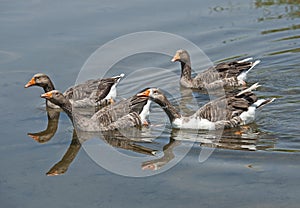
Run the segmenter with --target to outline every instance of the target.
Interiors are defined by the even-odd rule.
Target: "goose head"
[[[178,50],[177,50],[175,55],[174,56],[171,61],[174,62],[178,61],[184,63],[190,63],[190,57],[187,51],[182,49]]]
[[[136,95],[139,97],[144,97],[149,98],[154,101],[157,102],[163,101],[167,99],[166,98],[162,91],[161,91],[157,88],[147,88],[147,89],[143,91]]]
[[[53,85],[52,84],[50,79],[46,74],[38,73],[34,75],[31,79],[25,86],[25,88],[31,87],[32,86],[36,86],[45,87],[49,85]]]
[[[138,94],[137,96],[142,97],[147,97],[149,98],[156,103],[161,106],[161,108],[165,111],[169,118],[171,123],[177,118],[181,117],[180,113],[175,109],[175,108],[169,101],[162,91],[157,88],[149,88]]]
[[[53,90],[51,91],[50,91],[41,95],[41,98],[44,98],[59,106],[61,106],[67,103],[68,103],[68,102],[67,98],[59,91],[57,90]]]

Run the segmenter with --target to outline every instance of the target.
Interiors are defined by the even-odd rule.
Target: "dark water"
[[[1,207],[176,207],[298,207],[300,200],[299,152],[300,146],[299,114],[300,72],[299,51],[300,1],[167,1],[131,2],[115,1],[40,1],[36,0],[19,2],[2,0],[0,4],[0,29],[1,105],[0,119],[1,127],[0,152],[1,160],[0,195]],[[75,83],[78,73],[89,56],[98,48],[109,41],[126,34],[146,30],[167,32],[179,35],[195,43],[214,62],[254,56],[262,61],[258,67],[250,73],[248,79],[250,83],[258,82],[263,85],[256,93],[261,97],[277,97],[276,101],[262,109],[254,124],[243,130],[242,134],[230,131],[225,131],[220,141],[216,140],[204,133],[171,131],[170,127],[161,130],[160,126],[166,123],[166,118],[157,106],[153,105],[152,122],[158,125],[142,133],[151,139],[156,138],[153,144],[130,144],[107,138],[107,142],[127,154],[139,155],[151,153],[152,149],[158,150],[158,155],[153,157],[152,164],[156,162],[166,166],[172,162],[172,157],[182,156],[185,148],[192,144],[185,138],[195,138],[196,142],[183,160],[167,171],[151,177],[133,178],[116,175],[98,166],[80,146],[74,138],[71,144],[73,132],[72,126],[65,114],[51,113],[51,132],[59,122],[55,135],[43,137],[43,143],[39,143],[27,136],[27,132],[39,132],[47,128],[47,114],[39,96],[42,91],[38,88],[24,89],[24,85],[37,71],[49,74],[53,79],[57,88],[63,90]],[[142,73],[129,76],[119,85],[119,97],[128,97],[146,85],[157,86],[174,92],[173,97],[180,98],[178,82],[173,80],[166,74],[160,74],[161,80],[156,78],[159,74],[153,73]],[[117,64],[111,73],[124,71],[127,75],[134,68],[161,67],[178,74],[178,64],[169,63],[170,57],[157,54],[141,54],[126,59]],[[194,92],[191,104],[185,111],[194,110],[193,102],[205,103],[209,97]],[[217,147],[206,162],[198,163],[199,153],[204,149],[209,150]],[[54,171],[66,172],[60,176],[45,176]],[[192,55],[192,64],[197,66],[197,61]],[[145,162],[137,166],[147,166],[152,162]],[[167,157],[163,157],[163,146]]]

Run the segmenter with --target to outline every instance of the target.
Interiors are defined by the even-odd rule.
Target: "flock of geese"
[[[179,111],[171,103],[163,92],[163,91],[157,88],[147,88],[126,99],[116,102],[115,101],[117,94],[116,88],[124,74],[108,78],[89,80],[83,83],[69,88],[63,93],[55,89],[54,85],[49,76],[41,73],[35,74],[24,87],[38,86],[44,88],[44,93],[40,96],[46,99],[46,106],[49,108],[61,108],[68,116],[77,130],[92,132],[118,130],[131,127],[140,127],[149,125],[148,118],[152,101],[156,103],[164,110],[168,117],[173,128],[184,129],[215,130],[225,128],[233,128],[248,124],[255,120],[256,110],[269,103],[273,102],[276,98],[264,99],[260,99],[252,92],[260,86],[257,82],[251,86],[247,86],[246,79],[248,73],[261,61],[257,60],[252,62],[252,58],[236,61],[224,62],[211,67],[192,78],[192,73],[190,56],[186,50],[178,50],[172,60],[174,62],[180,62],[181,66],[181,70],[180,85],[186,88],[206,90],[207,89],[211,90],[226,89],[225,95],[217,98],[207,103],[196,111],[193,115],[187,116],[181,115]],[[92,106],[97,110],[87,116],[82,116],[81,109]],[[236,90],[242,88],[242,90]]]

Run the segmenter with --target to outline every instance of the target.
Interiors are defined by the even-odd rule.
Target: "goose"
[[[201,89],[217,89],[221,87],[231,87],[246,86],[246,81],[247,75],[256,65],[260,63],[260,60],[250,61],[254,58],[247,58],[242,60],[236,61],[226,62],[220,63],[213,67],[211,67],[195,76],[193,79],[191,76],[191,62],[189,53],[185,50],[179,49],[171,60],[173,62],[181,62],[181,73],[180,84],[184,87],[188,88]]]
[[[147,118],[149,114],[149,110],[151,101],[148,97],[139,97],[135,95],[127,99],[121,101],[112,105],[109,105],[101,109],[88,118],[80,114],[80,111],[73,107],[69,99],[57,90],[53,90],[48,92],[41,95],[41,97],[46,99],[57,105],[62,108],[69,117],[73,124],[78,130],[83,131],[92,132],[107,131],[126,128],[131,127],[141,127],[144,125],[148,125]]]
[[[155,102],[160,105],[167,115],[173,128],[182,129],[216,130],[218,129],[239,127],[241,125],[245,125],[250,123],[255,120],[256,109],[258,109],[269,103],[273,102],[276,98],[266,99],[258,99],[256,95],[251,91],[259,87],[258,82],[250,87],[238,93],[232,94],[228,94],[224,96],[211,101],[197,110],[193,115],[189,116],[184,116],[179,113],[176,109],[169,101],[162,91],[157,88],[150,88],[138,94],[139,97],[148,97]]]
[[[124,77],[124,73],[120,74],[120,75],[108,78],[87,80],[86,82],[76,85],[67,89],[64,94],[70,101],[75,107],[82,107],[104,105],[112,103],[117,95],[116,87],[122,77]],[[36,73],[24,87],[27,88],[33,86],[38,86],[43,88],[45,93],[50,91],[55,90],[54,84],[53,83],[48,75],[41,73]],[[46,101],[46,106],[50,108],[60,108],[47,99]]]

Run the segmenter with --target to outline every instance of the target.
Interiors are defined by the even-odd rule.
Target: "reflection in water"
[[[164,134],[170,134],[169,143],[162,147],[163,156],[159,158],[143,162],[141,166],[143,170],[157,170],[166,165],[176,157],[174,150],[175,147],[179,147],[184,142],[192,142],[199,143],[199,146],[213,148],[222,148],[234,150],[244,150],[251,151],[271,149],[275,149],[275,139],[269,138],[261,132],[254,126],[248,126],[235,129],[228,129],[223,132],[221,138],[219,136],[221,132],[207,131],[185,130],[172,129],[169,133],[170,128],[165,130]],[[73,161],[81,148],[81,144],[86,141],[93,138],[100,138],[108,144],[116,148],[134,152],[144,155],[156,156],[157,150],[144,146],[146,144],[150,144],[155,142],[156,146],[160,144],[155,139],[157,138],[153,135],[149,135],[145,138],[144,132],[136,128],[129,128],[126,130],[119,131],[97,132],[99,133],[91,132],[73,131],[72,141],[67,151],[59,162],[56,163],[45,175],[51,176],[60,175],[66,173],[70,165]],[[30,134],[37,141],[41,143],[48,141],[53,137],[57,129],[59,115],[59,111],[48,111],[48,128],[40,133]]]
[[[261,17],[257,20],[261,21],[277,19],[288,18],[299,18],[300,16],[300,4],[299,0],[256,0],[255,3],[256,8],[263,8],[264,10],[264,17]],[[273,6],[281,6],[282,10],[279,12],[276,10],[269,8]]]
[[[289,49],[280,51],[272,52],[273,53],[269,53],[267,54],[271,56],[272,55],[276,55],[288,53],[299,53],[300,52],[300,48],[292,48],[294,49]]]
[[[256,9],[257,8],[262,8],[263,10],[263,15],[262,17],[258,17],[258,22],[277,19],[287,18],[290,19],[299,18],[300,16],[300,4],[299,0],[256,0],[254,4]],[[216,13],[226,12],[233,13],[235,9],[236,10],[240,10],[241,6],[238,4],[232,4],[230,1],[224,5],[217,5],[214,7],[210,7],[210,12],[211,14]]]
[[[152,156],[156,154],[156,150],[149,148],[143,146],[136,143],[145,143],[145,141],[137,139],[135,134],[135,139],[133,140],[123,136],[123,134],[118,131],[104,132],[93,133],[89,132],[80,132],[73,129],[73,135],[71,143],[67,151],[59,162],[54,165],[46,174],[48,176],[54,176],[64,174],[68,169],[70,165],[75,158],[81,148],[81,144],[89,139],[94,138],[100,138],[110,145],[114,147],[127,150],[146,155],[152,155]]]
[[[78,153],[81,147],[81,144],[78,138],[75,130],[73,130],[73,134],[71,143],[67,151],[64,155],[62,159],[51,168],[46,174],[48,176],[52,176],[64,174],[68,169],[68,168]]]
[[[166,144],[163,148],[163,156],[160,158],[148,161],[143,162],[142,165],[141,164],[143,170],[157,170],[159,169],[175,158],[175,154],[174,154],[173,150],[175,147],[180,145],[182,143],[179,141],[175,140],[171,137],[168,144]]]
[[[182,130],[173,130],[173,137],[175,140],[195,142],[200,144],[200,146],[204,147],[217,148],[221,148],[235,150],[244,150],[248,151],[265,150],[274,148],[276,140],[275,139],[260,131],[254,126],[244,126],[239,128],[231,129],[225,129],[221,134],[217,131],[210,131]]]
[[[49,141],[54,135],[56,132],[58,127],[58,123],[60,115],[60,110],[58,109],[46,108],[48,121],[46,130],[40,132],[34,133],[28,133],[28,135],[36,141],[40,143],[44,143]]]
[[[102,139],[110,145],[114,147],[123,149],[127,150],[146,155],[152,155],[150,156],[156,155],[156,150],[139,145],[136,143],[150,143],[149,139],[146,141],[142,139],[141,132],[139,129],[133,128],[129,128],[130,133],[129,134],[127,130],[125,134],[123,129],[122,132],[118,131],[103,132],[102,135],[101,139]],[[132,135],[131,138],[127,136]],[[131,133],[134,132],[134,135]]]
[[[300,2],[297,0],[266,0],[268,1],[257,0],[255,3],[256,8],[263,8],[263,17],[259,17],[258,20],[259,22],[264,21],[273,20],[277,20],[285,18],[292,18],[290,19],[299,18],[300,16]],[[282,27],[269,29],[261,31],[261,35],[265,35],[277,33],[288,31],[296,30],[300,29],[300,24],[291,24],[293,25],[289,25]],[[267,54],[269,56],[290,53],[298,53],[300,52],[300,48],[298,47],[289,48],[287,49],[281,49],[277,51],[272,51]],[[286,37],[282,37],[282,36],[276,40],[271,40],[274,41],[295,41],[300,38],[300,36],[298,35],[293,35]],[[293,42],[293,46],[297,43]],[[276,6],[276,9],[274,9],[274,6]]]
[[[172,129],[170,139],[168,144],[163,147],[163,156],[160,158],[143,162],[141,166],[143,170],[151,170],[155,171],[167,164],[175,158],[174,148],[181,145],[184,142],[192,142],[198,144],[202,147],[215,148],[219,148],[235,150],[239,150],[252,151],[261,150],[274,149],[276,139],[272,138],[269,138],[257,129],[257,128],[249,126],[245,126],[240,128],[235,129],[231,129],[225,130],[222,134],[221,139],[219,136],[221,132],[189,130],[184,130]]]
[[[253,151],[260,150],[266,150],[274,148],[275,146],[276,139],[264,134],[254,127],[249,126],[245,126],[238,129],[233,130],[231,129],[226,129],[223,133],[221,138],[217,141],[215,141],[211,144],[201,144],[201,146],[205,146],[217,148],[222,148],[226,149],[239,150]]]
[[[197,106],[197,104],[195,103],[193,95],[192,96],[193,90],[191,89],[185,88],[181,86],[180,85],[180,90],[181,98],[179,102],[180,108],[184,115],[191,115],[196,111],[188,106]]]
[[[287,27],[278,28],[266,30],[262,31],[261,34],[265,35],[267,34],[280,32],[292,30],[296,30],[300,29],[300,24],[296,25],[294,25]],[[283,38],[285,39],[280,39],[283,40],[287,40],[290,38]],[[295,40],[295,37],[297,38],[298,36],[293,36]]]

